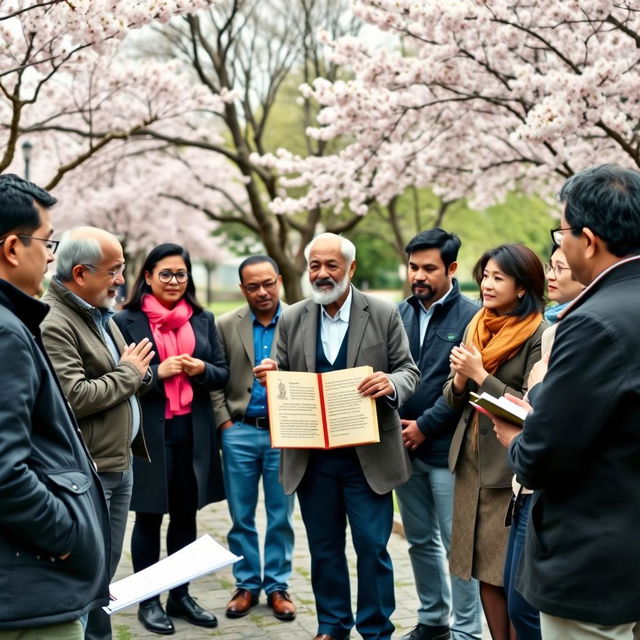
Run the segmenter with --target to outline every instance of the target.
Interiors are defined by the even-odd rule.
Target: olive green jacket
[[[85,442],[100,472],[118,472],[130,469],[132,461],[131,452],[140,457],[148,458],[141,425],[135,440],[131,442],[133,417],[130,397],[140,391],[143,385],[143,377],[135,366],[128,362],[115,362],[109,349],[91,315],[91,310],[82,306],[71,292],[55,279],[50,280],[49,290],[42,300],[52,307],[42,324],[42,336],[44,344],[66,396],[77,419]],[[108,325],[109,331],[120,352],[125,347],[125,340],[112,318]]]

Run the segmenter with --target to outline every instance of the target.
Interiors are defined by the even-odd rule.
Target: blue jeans
[[[504,575],[504,584],[507,600],[509,617],[515,629],[518,640],[541,640],[540,619],[539,612],[525,600],[515,588],[516,577],[524,547],[530,510],[531,494],[521,494],[518,498],[514,509],[505,560]]]
[[[271,448],[269,432],[238,421],[221,432],[224,478],[228,504],[233,525],[228,534],[229,549],[235,554],[245,557],[232,566],[237,588],[245,589],[257,595],[263,590],[267,595],[277,590],[287,590],[292,567],[292,557],[294,538],[292,519],[294,496],[286,496],[279,481],[280,450]],[[261,567],[260,547],[255,521],[255,514],[258,498],[259,483],[262,476],[267,525],[264,543],[264,568]]]
[[[430,626],[449,626],[452,612],[453,616],[452,635],[455,640],[479,640],[482,636],[481,612],[477,580],[466,580],[448,574],[448,554],[450,547],[453,501],[454,477],[447,468],[428,464],[416,458],[412,459],[413,472],[411,478],[395,491],[398,499],[420,604],[418,611],[418,622]]]

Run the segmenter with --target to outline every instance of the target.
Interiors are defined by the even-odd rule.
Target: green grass
[[[216,317],[234,309],[241,307],[244,303],[237,301],[214,301],[212,304],[208,305],[208,309],[213,312]]]

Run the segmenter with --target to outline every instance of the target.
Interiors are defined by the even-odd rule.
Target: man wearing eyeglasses
[[[150,342],[145,339],[137,344],[127,345],[112,318],[118,289],[123,284],[124,259],[122,247],[113,234],[91,227],[79,227],[63,234],[57,257],[56,271],[44,299],[52,308],[43,325],[43,340],[64,391],[78,420],[83,437],[96,464],[109,509],[111,542],[110,579],[114,575],[121,555],[132,488],[132,453],[147,459],[141,424],[141,413],[136,393],[151,383],[151,370],[147,367],[153,355]],[[111,636],[110,617],[99,608],[90,612],[86,634],[87,640],[109,640]]]
[[[273,339],[282,306],[279,299],[282,280],[274,260],[264,255],[255,255],[244,260],[239,267],[240,288],[248,304],[218,318],[218,334],[230,368],[231,375],[225,389],[214,393],[214,410],[221,435],[226,494],[233,524],[228,536],[229,547],[235,554],[243,556],[243,560],[232,565],[237,588],[226,608],[227,617],[238,618],[247,614],[258,602],[260,592],[264,591],[275,618],[288,622],[295,618],[296,608],[287,592],[290,575],[293,545],[292,513],[294,498],[285,494],[278,478],[281,451],[271,448],[265,389],[253,377],[253,367],[272,354],[275,347]],[[260,477],[263,481],[267,521],[262,567],[255,515]]]
[[[0,639],[83,640],[84,634],[80,620],[90,609],[108,604],[108,550],[105,543],[108,515],[99,480],[43,347],[39,326],[48,310],[48,306],[34,298],[42,292],[42,280],[57,245],[51,238],[50,209],[57,201],[43,189],[14,175],[0,175],[0,363],[0,388],[3,394],[0,406],[0,610]]]
[[[545,379],[528,391],[533,408],[522,430],[495,418],[495,429],[502,443],[509,446],[509,462],[521,483],[534,490],[526,542],[516,588],[529,603],[540,610],[541,629],[544,640],[610,638],[631,640],[633,626],[640,616],[640,547],[637,540],[640,505],[640,294],[640,173],[611,164],[587,169],[571,177],[560,190],[560,201],[565,204],[560,226],[553,234],[568,262],[573,277],[587,288],[561,313]]]

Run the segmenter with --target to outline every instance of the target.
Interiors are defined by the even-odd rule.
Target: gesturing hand
[[[152,350],[152,344],[148,338],[143,338],[138,344],[132,343],[124,348],[119,362],[128,362],[134,365],[140,372],[142,376],[144,376],[151,360],[156,353]]]
[[[170,356],[163,360],[158,367],[158,378],[161,379],[172,377],[183,372],[182,361],[183,356],[179,355],[174,356]]]
[[[264,358],[261,362],[261,364],[256,366],[253,370],[254,375],[258,381],[262,386],[266,386],[266,375],[268,371],[275,371],[278,369],[276,361],[270,358]]]
[[[450,356],[450,361],[452,369],[456,372],[467,378],[474,380],[480,386],[488,376],[488,372],[483,367],[482,355],[473,344],[468,346],[461,342],[460,346],[453,347]]]
[[[186,354],[183,354],[182,359],[182,370],[190,377],[202,374],[205,370],[205,364],[203,360],[198,359]]]

